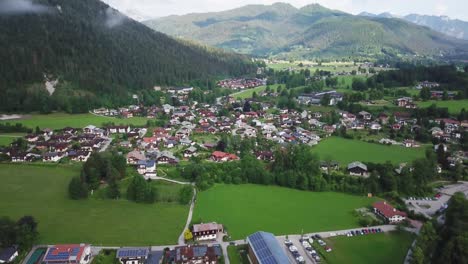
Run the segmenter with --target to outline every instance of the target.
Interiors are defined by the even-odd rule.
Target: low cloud
[[[127,21],[127,17],[121,14],[121,13],[114,9],[110,7],[108,7],[105,13],[106,17],[105,25],[109,28],[113,28],[119,26],[125,22]]]
[[[48,13],[52,12],[52,8],[48,6],[40,4],[34,3],[30,0],[0,0],[0,15],[10,15],[33,14],[39,14]]]

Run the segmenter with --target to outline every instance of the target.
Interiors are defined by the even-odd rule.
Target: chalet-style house
[[[89,264],[91,257],[91,249],[90,245],[84,244],[67,244],[63,245],[58,245],[52,246],[48,248],[43,259],[42,263],[47,264]]]
[[[217,238],[218,233],[222,233],[223,231],[223,225],[212,222],[214,223],[197,224],[193,225],[192,232],[194,239],[199,241],[206,240],[216,240]]]
[[[222,248],[218,245],[209,246],[207,245],[189,245],[176,247],[172,251],[168,252],[170,256],[166,256],[166,259],[170,259],[172,261],[169,263],[182,264],[193,264],[197,263],[204,264],[217,264],[219,259],[222,255]]]
[[[185,150],[184,151],[184,157],[187,158],[193,157],[197,155],[197,148],[192,146],[193,147],[190,147]]]
[[[146,161],[146,157],[144,153],[136,150],[129,152],[126,157],[127,163],[128,164],[134,165],[138,164],[139,161]]]
[[[148,258],[149,253],[149,249],[147,248],[119,248],[116,253],[116,257],[121,264],[144,264]]]
[[[349,164],[348,163],[347,170],[350,175],[358,176],[362,176],[367,177],[368,175],[368,170],[366,165],[360,162],[357,161]]]
[[[156,176],[156,162],[153,160],[141,160],[137,162],[137,172],[141,175],[145,176],[145,178],[148,178]]]
[[[385,201],[380,201],[373,204],[374,212],[379,216],[383,217],[387,223],[393,224],[398,223],[406,219],[407,215],[405,212],[400,211],[396,209]]]
[[[225,162],[239,160],[239,158],[237,155],[223,152],[219,151],[214,151],[216,152],[213,152],[210,158],[212,161],[217,162]]]

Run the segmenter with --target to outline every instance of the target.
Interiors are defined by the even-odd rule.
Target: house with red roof
[[[42,263],[49,264],[89,264],[91,257],[91,249],[90,245],[86,244],[66,244],[62,245],[55,245],[48,248],[46,253],[43,259]]]
[[[227,153],[219,151],[214,151],[211,156],[210,159],[216,162],[225,162],[230,161],[239,160],[239,157],[234,154]]]
[[[373,204],[374,212],[376,214],[379,216],[383,217],[388,223],[393,224],[398,223],[406,219],[407,215],[406,213],[398,210],[389,204],[385,201],[380,201]]]

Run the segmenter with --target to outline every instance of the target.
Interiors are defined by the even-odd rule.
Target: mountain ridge
[[[278,56],[286,59],[290,58],[345,57],[353,56],[362,57],[376,56],[383,57],[387,56],[398,57],[405,56],[409,57],[416,56],[440,59],[462,55],[466,56],[468,52],[468,42],[461,41],[417,25],[398,19],[390,18],[391,14],[383,14],[386,20],[375,17],[354,16],[344,12],[329,9],[318,4],[314,4],[299,8],[288,5],[280,11],[276,10],[279,4],[270,5],[251,5],[221,12],[199,13],[182,16],[160,18],[144,22],[147,26],[178,38],[190,39],[213,46],[237,52],[259,56]],[[351,48],[346,51],[342,42],[351,43],[354,38],[349,34],[349,30],[356,32],[364,39],[360,39],[361,48]],[[338,35],[333,36],[324,31],[317,28],[317,24],[325,25],[333,32]],[[375,39],[376,34],[387,38],[380,40]],[[309,42],[300,40],[313,38],[318,41]],[[414,45],[414,41],[422,43],[421,47]],[[342,20],[341,25],[333,20]],[[415,39],[412,35],[420,37]]]

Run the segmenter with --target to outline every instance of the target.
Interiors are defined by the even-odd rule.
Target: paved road
[[[103,147],[100,147],[102,148],[98,151],[101,152],[105,152],[108,148],[113,140],[113,138],[106,138],[106,140]]]
[[[157,176],[151,176],[153,177],[148,177],[152,180],[161,180],[173,183],[184,185],[194,185],[193,183],[189,182],[184,182],[171,179],[163,177]]]

